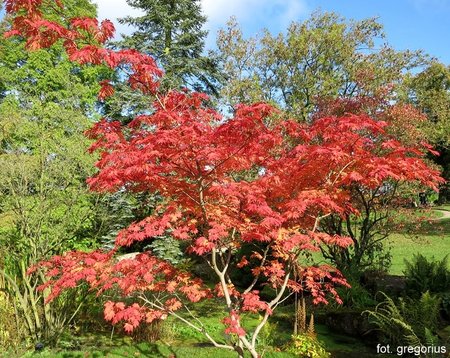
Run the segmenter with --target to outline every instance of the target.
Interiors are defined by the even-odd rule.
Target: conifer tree
[[[127,0],[128,5],[144,12],[143,16],[135,17],[128,16],[119,20],[120,23],[132,26],[137,29],[129,36],[123,36],[123,40],[118,43],[118,47],[133,48],[151,55],[155,58],[157,62],[165,71],[164,88],[171,88],[189,87],[193,89],[215,94],[220,80],[220,76],[215,61],[211,56],[205,57],[203,53],[207,32],[202,28],[207,19],[201,12],[201,5],[199,0]]]

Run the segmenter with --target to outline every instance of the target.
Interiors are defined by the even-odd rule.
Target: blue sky
[[[208,48],[213,46],[215,34],[219,28],[224,26],[228,18],[233,15],[237,17],[246,35],[255,35],[261,28],[269,28],[272,33],[283,32],[291,21],[302,21],[319,8],[323,11],[334,11],[347,18],[361,19],[376,16],[384,26],[388,42],[398,50],[412,49],[410,50],[422,49],[427,53],[450,65],[450,0],[283,0],[201,0],[203,10],[208,19],[206,28],[210,33],[207,43]],[[126,4],[125,0],[93,0],[99,5],[99,17],[113,19],[133,11]],[[130,30],[119,26],[119,32],[127,32]]]
[[[422,49],[427,53],[445,63],[450,65],[450,0],[201,0],[203,11],[208,18],[206,29],[210,32],[207,42],[208,47],[214,46],[214,40],[217,30],[224,26],[229,17],[233,15],[237,17],[246,35],[255,35],[263,28],[268,28],[273,33],[284,32],[291,21],[300,21],[306,19],[310,14],[318,9],[325,11],[333,11],[347,18],[361,19],[376,16],[384,26],[388,42],[398,50],[409,49],[413,50]],[[128,7],[125,0],[92,0],[99,5],[99,18],[109,18],[117,24],[116,18],[130,14],[138,15],[138,12]],[[118,25],[118,32],[129,32],[130,29]]]
[[[421,49],[445,63],[450,64],[450,0],[368,0],[364,1],[342,0],[307,0],[308,5],[312,8],[320,7],[324,10],[334,11],[344,16],[359,19],[375,16],[379,17],[379,22],[383,24],[388,41],[398,50],[412,49]]]

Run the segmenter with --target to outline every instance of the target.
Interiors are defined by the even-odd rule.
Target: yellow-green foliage
[[[5,351],[13,347],[17,344],[18,336],[16,333],[17,328],[15,324],[14,311],[13,305],[8,299],[4,292],[0,291],[0,351]]]
[[[298,357],[311,358],[326,358],[330,357],[330,353],[328,353],[320,342],[314,336],[307,334],[300,334],[292,337],[292,341],[287,348],[286,351],[293,354]]]

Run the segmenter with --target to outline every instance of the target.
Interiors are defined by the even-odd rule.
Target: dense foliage
[[[23,340],[27,337],[37,340],[52,341],[56,338],[76,309],[78,300],[68,301],[60,300],[44,307],[44,300],[48,292],[38,293],[35,287],[48,281],[43,275],[26,276],[26,268],[53,255],[72,249],[90,248],[96,245],[96,232],[95,207],[98,196],[88,190],[85,180],[91,175],[95,158],[86,152],[91,142],[84,136],[84,131],[91,126],[95,115],[96,94],[99,88],[97,83],[103,72],[101,68],[83,68],[72,62],[62,53],[60,45],[50,49],[42,49],[32,52],[26,51],[24,41],[18,38],[5,39],[3,35],[11,25],[11,19],[8,15],[1,21],[0,56],[0,129],[0,164],[2,168],[0,175],[0,274],[1,289],[8,294],[4,297],[11,305],[15,303],[15,317],[16,329],[8,333]],[[87,1],[66,1],[66,11],[69,16],[95,16],[95,7]],[[50,16],[50,11],[44,10]]]
[[[335,13],[314,12],[311,17],[302,22],[293,22],[284,33],[273,35],[266,29],[262,36],[246,38],[236,20],[232,19],[226,28],[220,31],[217,38],[218,55],[222,60],[223,69],[230,77],[221,92],[221,100],[223,104],[232,106],[239,102],[248,103],[261,100],[271,102],[288,111],[299,121],[309,121],[322,100],[351,99],[362,95],[375,96],[386,86],[391,86],[397,89],[405,75],[411,68],[415,68],[426,61],[420,51],[396,51],[385,42],[381,47],[377,44],[385,38],[381,24],[374,18],[365,19],[358,21],[347,21]]]
[[[427,116],[427,120],[421,126],[429,142],[432,143],[441,154],[440,156],[432,158],[435,162],[443,168],[442,176],[447,180],[447,184],[441,186],[439,196],[439,202],[443,203],[450,200],[450,188],[448,182],[450,178],[450,91],[450,68],[441,63],[434,61],[427,66],[424,70],[417,74],[408,76],[405,82],[405,94],[406,100],[413,104],[423,112]]]

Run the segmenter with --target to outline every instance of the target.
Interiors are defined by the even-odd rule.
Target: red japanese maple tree
[[[88,181],[91,189],[101,192],[123,190],[138,192],[159,192],[165,199],[151,216],[124,229],[117,237],[115,249],[109,252],[69,252],[41,264],[50,280],[45,288],[51,288],[50,301],[64,290],[85,282],[100,294],[111,289],[123,298],[122,302],[107,301],[104,310],[105,319],[115,324],[123,323],[126,331],[131,331],[144,322],[150,323],[172,315],[203,334],[214,346],[236,351],[241,356],[247,351],[257,358],[257,337],[276,307],[292,292],[308,290],[316,303],[327,303],[330,296],[339,301],[334,285],[348,285],[338,270],[325,265],[309,267],[302,264],[300,256],[303,251],[317,251],[322,243],[344,247],[350,244],[349,238],[328,235],[320,231],[320,220],[328,215],[355,212],[350,200],[349,189],[353,183],[363,183],[366,188],[378,186],[387,179],[418,181],[435,189],[440,179],[437,172],[428,168],[422,159],[425,150],[405,147],[385,133],[385,122],[374,120],[364,115],[320,118],[310,125],[302,125],[290,120],[268,121],[277,111],[263,103],[238,107],[233,118],[224,118],[205,104],[206,96],[198,93],[180,92],[158,93],[158,81],[162,74],[151,57],[136,51],[106,49],[101,45],[113,35],[114,27],[108,20],[100,24],[94,19],[65,19],[60,0],[6,0],[6,11],[15,16],[9,36],[24,36],[30,49],[50,46],[62,40],[70,59],[81,64],[104,65],[127,72],[130,86],[156,99],[148,115],[139,115],[127,127],[109,119],[100,120],[87,134],[96,141],[90,150],[99,152],[98,173]],[[204,256],[216,278],[216,287],[209,288],[189,273],[180,271],[148,252],[124,259],[116,259],[118,248],[166,233],[188,243],[189,253]],[[212,298],[223,304],[226,312],[223,322],[228,338],[219,343],[210,335],[198,317],[194,317],[185,304]],[[248,287],[238,289],[230,276],[230,268],[250,266],[254,279]],[[263,318],[250,333],[245,327],[245,312],[261,313]],[[55,6],[55,13],[60,12],[61,22],[44,19],[40,6]],[[235,254],[244,243],[256,243],[254,253],[237,261]],[[264,301],[256,287],[262,281],[276,292],[270,300]],[[104,99],[115,91],[110,81],[102,81],[99,98]],[[294,281],[292,273],[294,269],[298,278]]]
[[[360,211],[356,214],[351,212],[340,215],[331,215],[322,222],[322,230],[330,234],[347,235],[352,239],[353,244],[346,248],[329,247],[325,245],[321,247],[323,257],[329,260],[340,269],[346,272],[361,272],[369,268],[378,267],[385,269],[389,265],[390,255],[383,242],[388,238],[393,227],[400,225],[395,218],[401,210],[403,215],[412,215],[409,210],[402,210],[409,206],[414,194],[412,187],[420,187],[420,184],[412,186],[401,177],[390,176],[389,181],[380,181],[378,186],[367,187],[364,182],[354,182],[349,188],[352,194],[352,206]],[[425,134],[421,128],[426,120],[426,116],[413,106],[399,102],[391,102],[395,95],[393,86],[384,86],[369,95],[365,94],[359,94],[349,98],[321,98],[313,116],[313,120],[331,116],[340,117],[346,117],[350,112],[354,115],[360,115],[370,113],[371,117],[379,121],[384,121],[388,124],[385,128],[388,134],[400,142],[409,146],[427,146]],[[372,78],[369,73],[369,77],[364,79],[363,83],[369,83]],[[411,220],[417,220],[417,214],[415,218],[411,216]],[[436,154],[429,148],[432,153]]]

